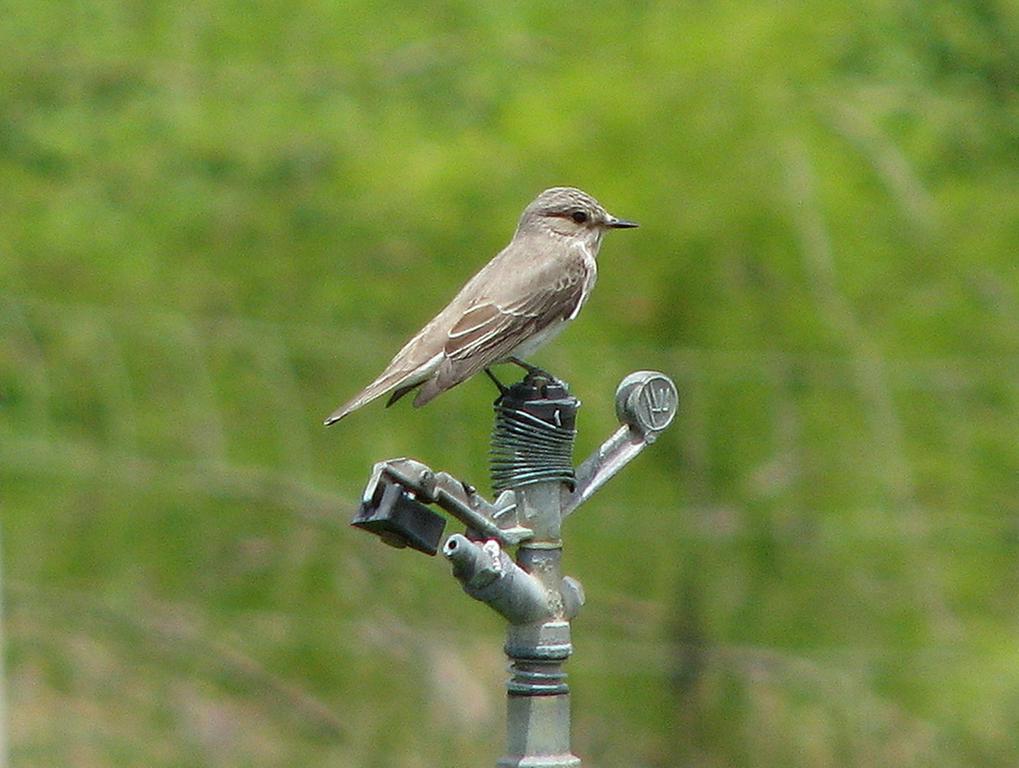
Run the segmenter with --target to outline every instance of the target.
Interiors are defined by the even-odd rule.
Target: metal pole
[[[510,661],[510,678],[507,683],[507,752],[496,764],[501,768],[524,766],[531,768],[563,768],[580,766],[581,760],[572,753],[570,743],[570,695],[564,665],[572,652],[571,625],[560,597],[556,617],[536,624],[509,624],[505,649]],[[537,577],[552,595],[558,595],[561,582],[561,540],[519,546],[516,564]],[[540,494],[547,500],[553,495],[541,493],[547,489],[531,488],[521,494],[526,500]],[[556,511],[553,505],[545,509],[550,512]]]

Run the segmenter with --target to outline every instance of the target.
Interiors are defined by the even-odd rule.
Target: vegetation
[[[582,400],[578,460],[613,429],[613,387],[635,368],[669,371],[684,398],[676,426],[568,523],[567,571],[584,582],[589,602],[575,625],[575,748],[590,766],[1013,766],[1018,757],[1019,514],[1019,287],[1019,12],[1004,0],[615,3],[447,2],[436,4],[100,0],[65,5],[14,0],[0,16],[0,437],[6,662],[11,763],[18,766],[465,766],[492,763],[503,747],[501,620],[463,597],[443,562],[392,550],[346,526],[373,461],[408,454],[484,486],[491,384],[479,378],[421,409],[372,407],[325,431],[320,419],[363,384],[509,237],[521,207],[547,185],[576,184],[643,227],[606,239],[598,288],[579,321],[536,360],[565,377]]]

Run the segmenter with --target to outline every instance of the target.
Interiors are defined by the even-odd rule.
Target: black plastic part
[[[435,556],[445,527],[445,519],[409,495],[406,490],[396,483],[382,481],[371,502],[363,502],[350,524],[378,535],[385,543],[398,548],[407,547]]]
[[[576,426],[576,412],[580,402],[570,395],[567,385],[562,381],[541,373],[529,373],[524,379],[508,388],[495,402],[498,407],[508,410],[522,410],[548,424],[567,430],[574,430]]]

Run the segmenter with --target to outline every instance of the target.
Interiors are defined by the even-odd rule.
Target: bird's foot
[[[489,377],[499,390],[500,393],[500,397],[505,394],[510,389],[501,383],[501,382],[488,367],[483,369],[486,375]]]
[[[523,368],[527,373],[523,380],[516,387],[520,386],[529,387],[546,397],[551,390],[568,393],[568,384],[546,370],[528,363],[515,356],[506,360]],[[560,397],[562,394],[557,394],[553,397]]]
[[[524,369],[528,373],[528,378],[533,377],[542,377],[556,382],[556,377],[544,369],[533,365],[517,357],[510,357],[508,361]]]

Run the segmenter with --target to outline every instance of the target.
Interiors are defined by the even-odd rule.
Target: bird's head
[[[608,213],[595,198],[579,189],[571,187],[553,187],[542,192],[523,212],[518,228],[518,234],[527,234],[547,232],[564,237],[581,239],[596,248],[605,230],[613,228],[632,228],[638,226],[635,222],[618,218]]]

